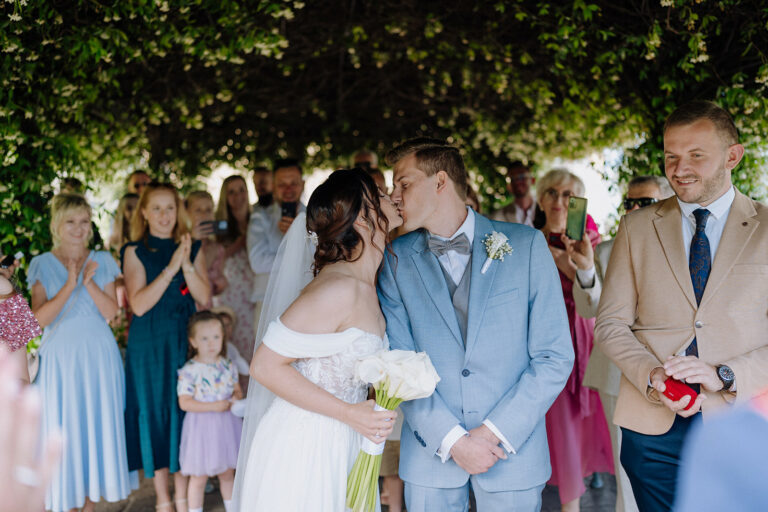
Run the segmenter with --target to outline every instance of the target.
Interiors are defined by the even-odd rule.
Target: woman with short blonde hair
[[[43,401],[43,439],[58,430],[64,433],[63,460],[46,496],[46,510],[63,511],[82,508],[87,511],[94,511],[94,503],[104,499],[111,502],[124,500],[138,484],[137,478],[129,476],[123,414],[125,385],[122,359],[108,322],[117,312],[115,281],[120,269],[107,251],[89,251],[88,245],[92,236],[91,209],[84,197],[76,194],[61,194],[53,198],[50,225],[54,249],[32,259],[27,276],[31,294],[32,309],[44,331],[39,352],[39,368],[36,379]]]

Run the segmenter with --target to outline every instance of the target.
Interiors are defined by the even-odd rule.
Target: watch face
[[[725,381],[730,381],[734,379],[734,372],[727,366],[720,366],[718,369],[718,373],[721,378]]]

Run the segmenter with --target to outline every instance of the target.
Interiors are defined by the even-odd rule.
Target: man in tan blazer
[[[667,120],[664,133],[665,173],[677,196],[626,215],[621,221],[607,271],[596,324],[595,342],[623,372],[614,420],[622,429],[621,461],[628,474],[640,511],[670,510],[673,504],[677,469],[681,445],[691,424],[734,401],[743,401],[768,383],[768,208],[736,191],[731,182],[731,173],[745,153],[730,115],[714,103],[698,101],[679,107]],[[688,410],[689,397],[674,402],[663,395],[666,377],[682,380],[702,391]],[[727,471],[727,453],[723,467],[712,471]]]

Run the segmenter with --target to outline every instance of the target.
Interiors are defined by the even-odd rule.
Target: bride
[[[374,411],[374,400],[367,400],[367,385],[355,377],[356,361],[388,346],[385,334],[385,320],[380,310],[376,290],[376,280],[389,229],[400,225],[402,221],[389,197],[379,191],[372,178],[362,170],[336,170],[312,195],[307,206],[305,226],[302,216],[297,217],[281,245],[271,277],[260,327],[269,322],[261,344],[254,353],[250,371],[252,378],[277,397],[273,399],[257,384],[250,389],[244,439],[241,448],[235,492],[235,505],[240,512],[277,511],[296,511],[343,512],[345,507],[347,476],[359,451],[362,436],[381,444],[391,432],[396,413],[392,411]],[[310,268],[308,255],[312,255],[314,278],[295,296],[303,285],[301,267]],[[269,308],[276,310],[271,322]],[[287,308],[282,304],[294,299]]]

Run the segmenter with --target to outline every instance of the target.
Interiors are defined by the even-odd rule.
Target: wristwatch
[[[717,365],[716,368],[717,375],[723,384],[723,390],[728,391],[732,387],[735,380],[735,375],[733,371],[729,366],[725,365]]]

